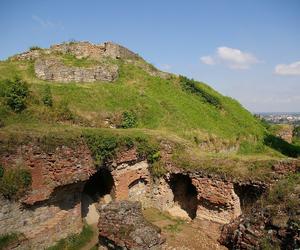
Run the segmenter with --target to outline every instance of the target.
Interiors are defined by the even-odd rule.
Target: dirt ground
[[[173,217],[166,213],[163,213],[155,209],[147,209],[143,211],[146,219],[162,229],[162,235],[166,238],[166,242],[163,247],[164,250],[226,250],[227,248],[219,244],[217,240],[220,234],[221,225],[219,224],[203,220],[195,219],[189,222]]]

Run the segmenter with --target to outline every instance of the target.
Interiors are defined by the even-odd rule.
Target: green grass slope
[[[214,137],[221,139],[234,141],[245,138],[257,141],[261,140],[265,130],[256,119],[235,100],[221,95],[203,83],[197,83],[198,87],[210,95],[218,99],[221,104],[222,108],[218,108],[208,102],[200,96],[183,89],[178,77],[172,76],[167,80],[148,75],[142,68],[132,64],[121,62],[114,62],[120,65],[120,75],[117,81],[113,83],[100,83],[100,82],[85,84],[72,83],[68,84],[50,83],[37,79],[34,75],[33,68],[33,62],[27,61],[2,61],[0,65],[0,79],[2,92],[6,88],[4,80],[11,79],[17,75],[29,83],[30,89],[30,96],[26,110],[19,114],[15,114],[5,106],[3,98],[0,112],[1,118],[6,124],[10,124],[19,122],[26,123],[44,122],[51,123],[56,121],[52,110],[46,108],[41,102],[41,96],[45,87],[49,84],[54,101],[54,106],[59,106],[62,102],[66,103],[72,112],[86,121],[88,126],[102,127],[105,119],[116,120],[125,110],[134,113],[137,119],[137,128],[141,128],[171,132],[188,139],[197,138],[201,141]]]

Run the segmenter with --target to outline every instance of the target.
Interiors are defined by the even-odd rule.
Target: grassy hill
[[[9,133],[30,134],[34,133],[43,134],[55,131],[62,134],[66,131],[78,132],[88,129],[107,131],[121,133],[142,133],[158,138],[166,138],[179,144],[184,145],[195,155],[200,155],[204,152],[225,155],[250,155],[265,157],[283,157],[280,153],[272,149],[265,144],[265,139],[268,132],[261,122],[232,98],[221,95],[206,84],[183,77],[170,74],[166,77],[162,78],[149,73],[149,68],[154,72],[159,71],[140,58],[135,61],[130,61],[119,59],[109,59],[105,63],[117,64],[119,68],[119,77],[115,82],[71,83],[48,82],[37,78],[34,72],[34,60],[14,60],[13,58],[0,62],[0,119],[2,126],[0,134],[4,135]],[[16,76],[30,88],[25,101],[26,108],[19,112],[12,110],[7,101],[7,95]],[[100,63],[88,58],[78,59],[72,55],[64,55],[56,54],[66,65],[80,67],[89,67]],[[52,105],[45,104],[45,96],[50,96]]]

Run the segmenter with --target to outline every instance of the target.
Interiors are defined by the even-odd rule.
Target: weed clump
[[[31,51],[40,50],[42,49],[38,46],[31,46],[29,49]]]
[[[86,245],[92,238],[94,233],[92,227],[88,225],[85,225],[83,228],[82,232],[79,234],[75,234],[71,235],[66,238],[59,241],[58,242],[58,243],[51,247],[47,248],[47,250],[63,250],[61,249],[68,250],[74,250],[79,249]]]
[[[20,234],[13,232],[14,233],[4,234],[0,235],[0,249],[11,249],[9,248],[10,244],[12,244],[18,241],[19,239]]]
[[[21,197],[27,190],[31,184],[31,175],[29,171],[22,168],[18,168],[4,169],[1,165],[0,176],[0,194],[2,194],[5,198],[10,199],[17,199]]]
[[[43,104],[49,107],[52,107],[53,105],[53,100],[50,86],[48,85],[46,85],[43,91],[42,96],[42,100]]]
[[[133,128],[137,126],[137,117],[134,112],[130,111],[125,111],[124,113],[123,111],[122,117],[122,121],[120,127],[123,128]]]

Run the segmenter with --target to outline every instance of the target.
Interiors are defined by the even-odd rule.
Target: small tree
[[[7,80],[5,83],[7,84],[7,88],[5,94],[6,103],[12,110],[16,112],[20,112],[26,108],[26,100],[29,95],[29,91],[28,84],[24,81],[17,77],[13,80]]]
[[[45,105],[49,107],[52,107],[53,105],[53,100],[50,86],[48,85],[46,85],[43,92],[42,97],[42,101],[44,104]]]

